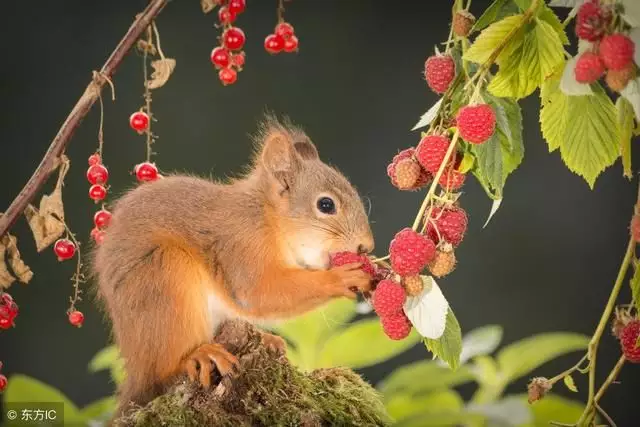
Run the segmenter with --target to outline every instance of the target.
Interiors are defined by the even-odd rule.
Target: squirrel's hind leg
[[[203,387],[209,388],[211,384],[211,376],[214,366],[222,376],[233,374],[238,369],[239,363],[236,357],[231,354],[222,346],[216,343],[209,343],[202,345],[192,352],[183,362],[183,368],[187,373],[192,382],[199,381]]]

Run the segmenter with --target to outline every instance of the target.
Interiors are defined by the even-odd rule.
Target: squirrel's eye
[[[325,214],[334,214],[336,213],[336,209],[334,201],[330,198],[328,197],[321,197],[317,202],[317,207],[319,211]]]

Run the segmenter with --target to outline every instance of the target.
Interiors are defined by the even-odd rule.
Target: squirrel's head
[[[289,124],[283,125],[271,118],[264,123],[258,138],[259,146],[255,166],[267,194],[268,204],[274,215],[267,220],[275,225],[284,250],[291,263],[308,268],[319,269],[329,268],[330,254],[342,251],[365,253],[373,251],[374,240],[362,200],[356,190],[343,174],[320,160],[317,149],[305,133]]]

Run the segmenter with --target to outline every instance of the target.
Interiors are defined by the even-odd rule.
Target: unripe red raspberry
[[[395,340],[401,340],[405,338],[410,334],[412,327],[411,323],[405,314],[403,310],[398,313],[390,316],[381,317],[382,326],[385,333],[390,339]]]
[[[373,294],[373,307],[378,316],[383,317],[396,314],[402,310],[406,297],[405,291],[401,285],[394,281],[386,279],[388,280],[382,280],[377,286]]]
[[[460,108],[456,116],[456,120],[460,135],[466,142],[477,144],[481,144],[487,141],[495,132],[496,118],[495,113],[489,104],[480,104],[478,105],[470,105]]]
[[[632,218],[630,225],[630,231],[631,235],[635,242],[640,243],[640,214],[635,214]]]
[[[466,10],[459,10],[454,16],[452,25],[454,34],[460,37],[466,37],[469,33],[474,24],[476,19],[471,13]]]
[[[598,55],[592,52],[586,52],[581,54],[575,65],[574,74],[577,82],[590,84],[593,83],[602,77],[605,71],[604,64]]]
[[[588,0],[580,7],[576,16],[576,22],[575,31],[578,38],[593,42],[598,40],[603,36],[607,26],[611,20],[611,10],[607,7],[603,7],[598,0]]]
[[[419,163],[429,172],[435,175],[439,169],[442,163],[451,142],[446,136],[440,135],[427,135],[421,140],[416,149],[415,156]]]
[[[387,174],[391,180],[392,184],[397,188],[402,189],[406,189],[401,187],[397,180],[397,175],[396,170],[397,164],[401,161],[405,159],[412,158],[415,152],[414,148],[408,148],[395,155],[392,161],[387,168]],[[409,190],[415,190],[420,188],[432,180],[432,176],[425,170],[421,170],[419,178]]]
[[[443,209],[439,207],[434,207],[431,212],[430,219],[428,222],[426,230],[428,236],[435,242],[439,242],[443,240],[455,247],[459,245],[463,239],[468,225],[468,219],[465,211],[459,207],[452,207]]]
[[[634,62],[630,62],[629,65],[619,70],[608,70],[605,77],[605,81],[608,87],[613,91],[618,93],[625,89],[629,81],[630,81],[636,77],[636,66]]]
[[[376,273],[376,269],[367,256],[363,254],[359,254],[352,252],[345,251],[331,255],[330,260],[331,266],[336,267],[348,264],[362,263],[361,269],[368,274],[373,277]]]
[[[402,276],[410,276],[419,274],[428,262],[432,260],[435,254],[435,244],[431,239],[414,231],[410,228],[405,228],[396,234],[394,238],[391,242],[389,251],[392,268],[398,274]]]
[[[443,277],[447,275],[454,270],[456,263],[456,259],[453,250],[449,251],[444,251],[438,250],[433,260],[429,263],[428,268],[432,275],[438,278]]]
[[[605,37],[600,41],[599,50],[600,56],[606,68],[612,70],[620,70],[626,67],[633,62],[635,50],[635,43],[626,35],[620,33],[616,33]]]
[[[455,63],[452,57],[446,53],[441,55],[434,55],[428,58],[425,63],[425,78],[430,88],[436,93],[441,94],[445,93],[448,89],[455,76]]]
[[[626,324],[620,331],[618,336],[622,350],[627,360],[632,363],[640,363],[640,347],[636,346],[636,344],[640,335],[640,319],[633,319]]]
[[[415,275],[402,278],[402,283],[404,287],[406,294],[410,296],[416,296],[421,294],[424,288],[424,284],[420,275]]]
[[[444,171],[439,180],[439,185],[443,188],[449,191],[452,191],[460,189],[463,186],[466,179],[466,174],[460,172],[453,167],[449,167]]]
[[[4,391],[7,385],[7,381],[8,383],[6,376],[0,374],[0,392]]]
[[[400,190],[407,190],[414,189],[422,173],[422,169],[418,162],[412,158],[407,158],[399,161],[395,167],[395,179],[397,186]]]

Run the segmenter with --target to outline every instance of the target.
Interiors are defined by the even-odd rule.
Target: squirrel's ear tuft
[[[294,146],[296,151],[303,159],[308,160],[315,160],[319,158],[318,152],[314,144],[310,140],[306,139],[306,140],[294,142]]]
[[[283,189],[288,189],[297,168],[297,163],[298,159],[289,134],[283,129],[275,129],[271,130],[264,138],[261,154],[261,160],[262,164],[269,174],[279,182]]]

